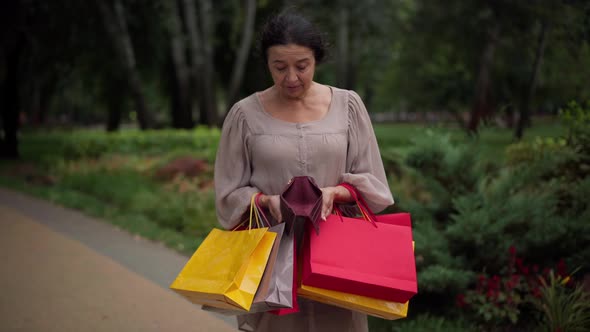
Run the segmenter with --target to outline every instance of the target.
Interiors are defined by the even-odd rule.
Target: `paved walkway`
[[[0,297],[0,331],[208,331],[215,332],[236,331],[232,319],[218,317],[202,310],[168,289],[169,285],[188,258],[162,246],[131,235],[105,223],[31,197],[0,188],[0,286],[2,290]]]

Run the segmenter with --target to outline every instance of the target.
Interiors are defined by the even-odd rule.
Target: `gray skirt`
[[[254,332],[359,332],[368,332],[367,316],[364,314],[341,308],[305,299],[298,298],[300,311],[297,313],[280,316],[267,313],[260,313],[238,316],[238,326],[241,331]]]

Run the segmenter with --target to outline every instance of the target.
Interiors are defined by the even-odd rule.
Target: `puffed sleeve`
[[[372,211],[376,213],[395,203],[388,185],[383,165],[374,131],[367,111],[364,104],[358,94],[353,91],[349,91],[349,95],[348,106],[349,110],[348,143],[348,148],[346,164],[346,173],[342,175],[342,182],[346,182],[351,184],[357,188],[364,198]]]
[[[240,223],[242,217],[249,207],[251,196],[260,190],[250,185],[251,169],[250,156],[247,143],[250,135],[250,131],[244,114],[238,103],[232,107],[227,116],[223,125],[219,144],[215,162],[214,175],[214,179],[216,199],[216,210],[219,223],[226,229],[231,229]]]

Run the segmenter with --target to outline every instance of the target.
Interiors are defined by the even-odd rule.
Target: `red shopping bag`
[[[375,216],[363,210],[364,215],[372,215],[371,222],[364,219],[343,217],[331,214],[323,224],[320,236],[309,228],[303,251],[302,284],[315,287],[396,302],[404,303],[417,293],[417,281],[410,214],[402,213]],[[361,204],[361,209],[367,209],[366,204]]]

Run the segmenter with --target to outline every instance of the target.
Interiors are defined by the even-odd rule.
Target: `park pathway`
[[[188,258],[160,245],[132,235],[113,226],[78,213],[10,190],[0,188],[0,290],[0,331],[192,331],[215,332],[236,331],[235,325],[230,317],[219,317],[203,311],[167,288]]]

